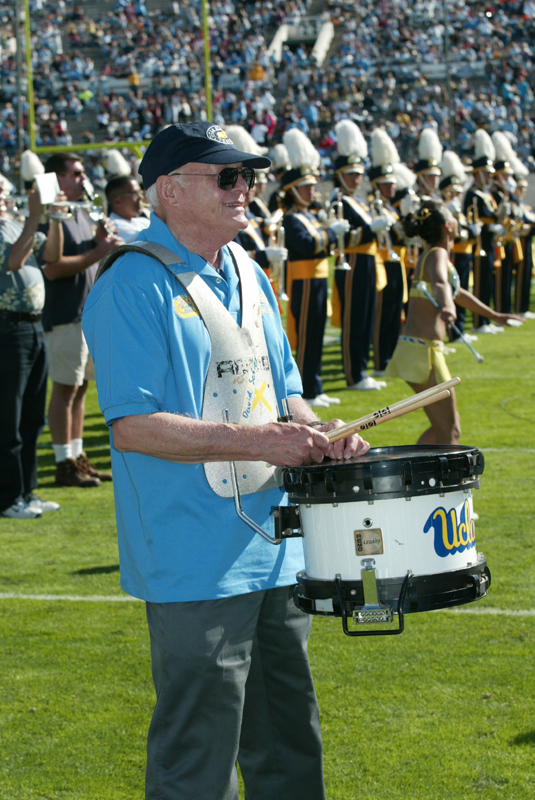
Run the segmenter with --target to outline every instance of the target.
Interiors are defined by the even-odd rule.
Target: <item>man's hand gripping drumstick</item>
[[[451,389],[462,381],[458,376],[394,404],[378,410],[345,425],[325,433],[331,442],[335,442],[352,434],[364,431],[390,420],[449,397]]]

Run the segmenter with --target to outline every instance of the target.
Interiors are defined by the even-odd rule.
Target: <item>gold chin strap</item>
[[[298,191],[298,187],[293,187],[292,186],[291,191],[294,197],[298,202],[303,207],[307,208],[309,204],[303,200],[302,196],[300,195]]]

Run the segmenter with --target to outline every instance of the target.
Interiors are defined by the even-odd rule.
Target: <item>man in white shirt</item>
[[[129,176],[121,176],[110,179],[106,187],[106,196],[108,204],[109,219],[112,220],[118,233],[127,244],[137,238],[138,233],[149,226],[149,218],[142,213],[144,194],[136,180]]]

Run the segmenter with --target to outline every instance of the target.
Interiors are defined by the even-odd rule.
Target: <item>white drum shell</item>
[[[445,555],[439,555],[435,548],[435,530],[432,525],[426,534],[424,528],[431,515],[442,509],[449,516],[455,508],[456,519],[460,521],[463,511],[473,530],[471,489],[460,490],[439,494],[356,502],[300,504],[300,512],[304,541],[305,572],[308,578],[331,581],[340,574],[342,581],[361,581],[362,558],[374,558],[377,579],[404,578],[409,570],[416,576],[428,575],[467,568],[477,564],[475,538],[465,548],[451,547]],[[382,547],[372,543],[371,551],[382,548],[384,552],[357,552],[356,535],[360,535],[366,549],[366,534],[370,533],[377,541],[376,529],[382,530]],[[444,514],[439,512],[439,523]]]

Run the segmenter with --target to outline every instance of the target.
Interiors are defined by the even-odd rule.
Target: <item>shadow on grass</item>
[[[510,741],[512,745],[523,745],[528,744],[535,745],[535,729],[526,733],[520,734]]]
[[[77,570],[71,573],[73,575],[90,575],[105,574],[109,574],[120,571],[119,565],[101,566]]]

